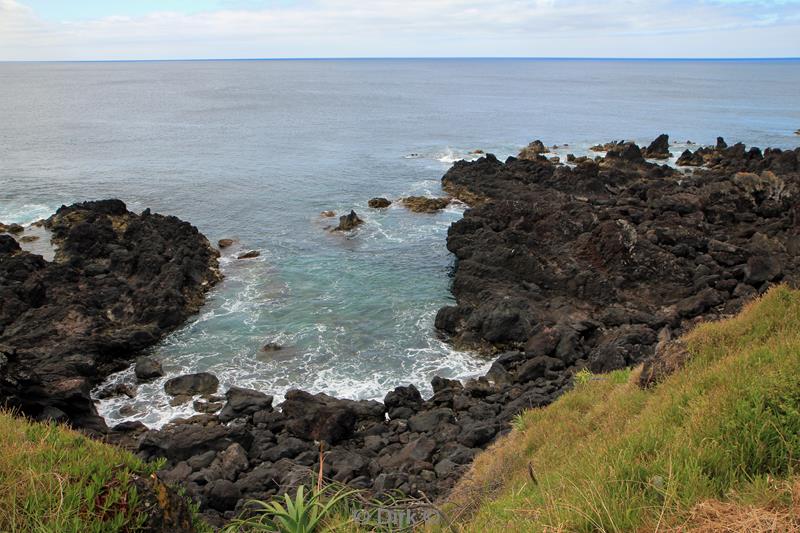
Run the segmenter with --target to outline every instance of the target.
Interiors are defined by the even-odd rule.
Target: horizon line
[[[800,56],[739,57],[619,57],[615,56],[603,57],[579,56],[374,56],[341,56],[319,57],[308,57],[248,57],[226,58],[170,58],[148,59],[72,59],[42,60],[0,60],[0,63],[106,63],[155,62],[195,62],[294,61],[361,61],[384,60],[519,60],[542,61],[666,61],[707,62],[716,61],[725,62],[748,61],[800,61]]]

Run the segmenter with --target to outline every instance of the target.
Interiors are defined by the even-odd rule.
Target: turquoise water
[[[413,382],[427,392],[431,376],[464,377],[483,372],[488,362],[473,354],[454,351],[432,330],[436,309],[450,302],[449,283],[453,261],[445,246],[446,228],[462,214],[458,205],[436,215],[412,214],[397,206],[378,212],[365,206],[371,196],[398,197],[411,194],[441,195],[439,179],[452,162],[479,148],[507,157],[536,137],[548,144],[571,144],[560,152],[580,153],[596,142],[627,137],[644,143],[665,131],[675,140],[712,143],[717,135],[763,146],[795,147],[799,141],[793,132],[800,127],[800,61],[738,62],[466,60],[343,60],[339,61],[271,61],[0,64],[0,221],[26,223],[50,215],[59,205],[89,198],[119,197],[136,211],[147,207],[191,221],[212,240],[235,237],[240,243],[221,259],[225,281],[211,293],[201,314],[154,349],[170,376],[191,371],[214,371],[223,383],[255,387],[278,396],[292,386],[356,398],[380,398],[395,385]],[[141,387],[137,399],[105,401],[100,407],[109,420],[140,419],[153,426],[191,409],[169,407],[159,381]],[[353,207],[367,223],[351,235],[330,234],[322,210],[345,212]],[[262,252],[258,259],[237,262],[232,255],[251,248]],[[285,346],[280,352],[263,353],[261,347],[271,341]],[[127,405],[139,413],[121,416],[118,409]],[[128,372],[113,379],[131,379]]]

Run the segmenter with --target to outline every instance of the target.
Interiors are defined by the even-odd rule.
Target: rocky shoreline
[[[195,227],[174,217],[152,214],[147,210],[139,215],[130,212],[120,200],[105,200],[63,206],[44,223],[56,248],[55,260],[51,262],[23,250],[11,235],[0,233],[0,404],[16,409],[35,419],[67,422],[88,431],[104,434],[107,430],[104,420],[98,415],[89,391],[110,374],[127,367],[140,351],[155,344],[199,309],[208,290],[221,279],[217,261],[218,253]]]
[[[496,359],[487,376],[466,383],[434,377],[432,397],[424,400],[413,385],[389,391],[383,402],[345,400],[293,390],[279,407],[264,392],[235,388],[226,392],[221,411],[174,422],[157,431],[134,422],[109,430],[107,439],[137,451],[144,459],[166,458],[162,479],[182,485],[200,504],[210,522],[220,523],[242,509],[249,499],[264,499],[307,481],[309,471],[319,467],[319,442],[326,452],[323,470],[327,477],[378,494],[395,490],[434,499],[445,496],[478,453],[510,428],[510,420],[523,409],[549,404],[571,385],[572,376],[577,370],[608,371],[647,360],[671,336],[680,334],[698,321],[734,314],[746,301],[776,282],[796,283],[800,272],[800,151],[749,149],[723,143],[680,156],[683,163],[695,165],[694,170],[678,169],[644,159],[668,157],[668,138],[661,136],[643,151],[633,143],[608,143],[606,155],[564,166],[534,150],[501,163],[491,153],[473,162],[457,162],[441,180],[447,193],[471,206],[449,230],[447,245],[457,258],[453,289],[458,304],[440,309],[435,325],[457,345],[487,353]],[[180,290],[165,292],[186,294],[182,304],[152,316],[176,318],[146,337],[152,342],[198,307],[204,291],[218,279],[214,254],[205,242],[186,257]],[[67,245],[98,241],[82,237],[69,215],[74,206],[47,222],[61,241],[60,258],[76,262],[75,285],[86,289],[89,272],[115,250],[110,239],[101,247]],[[31,296],[37,271],[51,269],[15,249],[9,238],[0,238],[0,271],[0,290],[27,303],[26,312],[39,316]],[[138,348],[131,333],[125,346],[112,353],[98,349],[93,374],[79,374],[80,365],[67,366],[61,380],[80,376],[88,383],[127,363]],[[103,235],[120,237],[113,217],[129,217],[124,241],[132,247],[140,234],[129,228],[158,215],[106,214],[89,209]],[[14,347],[15,358],[37,342],[48,351],[59,328],[35,338],[8,336],[15,329],[1,321],[0,344]],[[38,417],[51,407],[60,409],[76,426],[93,419],[83,410],[69,414],[53,386],[30,406],[41,406]],[[145,283],[149,271],[134,270],[132,286],[162,287],[167,281]],[[4,366],[2,397],[22,398],[25,382],[9,389]],[[15,264],[35,265],[19,282],[1,273],[20,271]],[[92,335],[75,335],[73,345],[98,346]],[[4,309],[3,320],[28,321],[27,314]],[[203,238],[194,231],[179,234],[191,243]],[[125,328],[140,327],[132,313]],[[156,304],[163,291],[142,303]]]

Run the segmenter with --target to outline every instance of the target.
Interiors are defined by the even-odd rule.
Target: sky
[[[800,0],[765,1],[747,0],[616,0],[594,1],[568,0],[77,0],[0,0],[0,60],[105,60],[241,58],[366,57],[800,57]]]

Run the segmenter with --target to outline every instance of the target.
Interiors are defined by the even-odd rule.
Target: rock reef
[[[129,212],[121,200],[103,200],[64,206],[46,221],[57,249],[54,262],[21,250],[12,237],[0,234],[0,404],[14,408],[33,418],[67,421],[81,428],[104,432],[105,423],[97,414],[90,396],[90,389],[108,375],[129,365],[137,353],[155,343],[200,308],[206,292],[220,279],[217,261],[218,254],[195,227],[174,217],[152,214],[148,209],[139,215]]]

